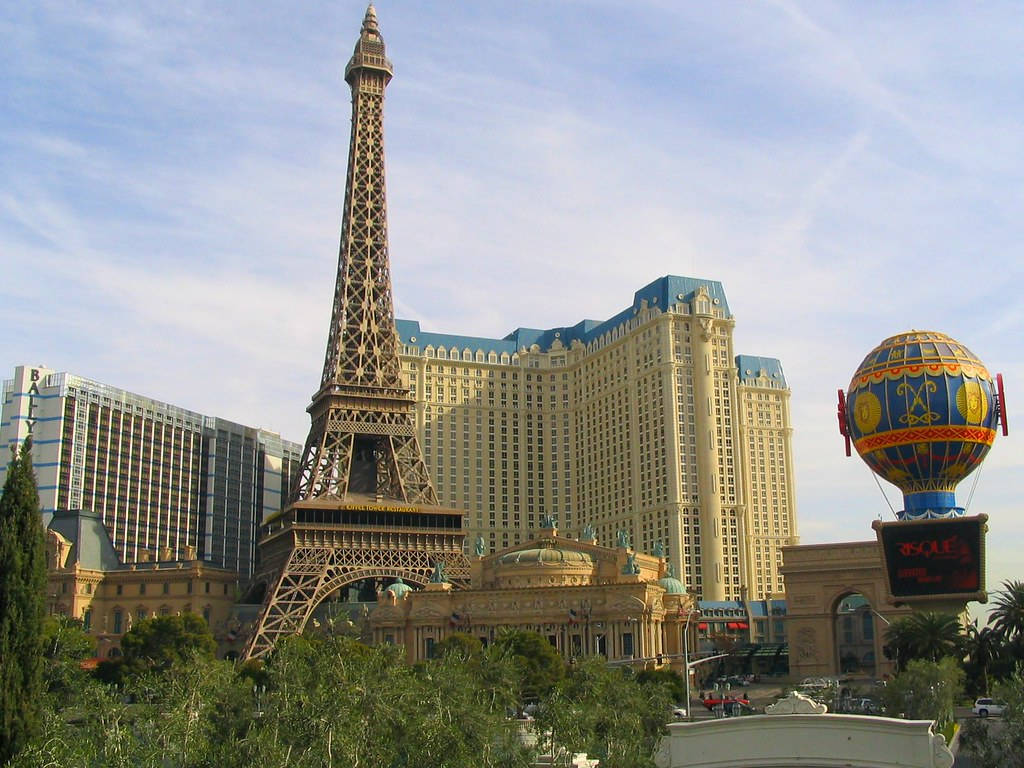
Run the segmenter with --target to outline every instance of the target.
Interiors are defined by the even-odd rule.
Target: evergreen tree
[[[39,705],[43,688],[43,661],[42,632],[46,580],[45,547],[37,486],[32,466],[30,444],[26,441],[10,463],[0,503],[0,765],[6,764],[21,748],[36,730],[39,719]]]

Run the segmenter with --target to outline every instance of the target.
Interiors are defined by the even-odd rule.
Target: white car
[[[989,715],[998,716],[1002,716],[1006,705],[1000,702],[996,702],[990,698],[978,698],[972,709],[973,713],[980,717],[988,717]]]
[[[680,707],[675,707],[672,711],[673,718],[676,720],[685,720],[687,717],[687,709]]]

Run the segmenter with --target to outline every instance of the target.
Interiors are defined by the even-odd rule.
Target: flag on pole
[[[578,612],[573,608],[569,608],[569,625],[575,625],[579,623]]]

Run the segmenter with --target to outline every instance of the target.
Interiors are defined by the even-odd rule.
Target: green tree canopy
[[[538,633],[517,630],[502,633],[494,644],[497,651],[512,659],[517,667],[519,678],[520,699],[522,703],[535,701],[548,692],[565,676],[566,666],[556,648],[545,638]]]
[[[964,630],[957,615],[922,611],[896,621],[889,626],[886,634],[887,644],[895,652],[899,670],[905,669],[911,660],[922,659],[935,662],[946,656],[961,657],[964,640]]]
[[[1020,637],[1024,637],[1024,581],[1008,580],[1002,584],[1003,589],[995,593],[993,602],[995,606],[991,612],[990,618],[994,631],[1005,641],[1010,641]]]
[[[38,493],[30,451],[30,442],[26,441],[9,465],[0,503],[0,766],[17,753],[38,727],[40,701],[43,688],[43,658],[42,633],[46,580],[45,547]]]
[[[986,695],[989,690],[989,670],[994,662],[998,659],[1002,650],[1001,638],[989,625],[978,629],[976,623],[969,626],[964,647],[967,658],[965,669],[968,674],[969,686],[972,693],[979,695]]]
[[[686,697],[684,680],[682,675],[668,668],[646,669],[637,674],[636,681],[642,685],[662,685],[674,702],[684,703]]]
[[[121,646],[123,657],[123,669],[136,673],[146,670],[165,670],[175,663],[190,659],[197,655],[203,658],[213,658],[216,648],[216,643],[204,619],[192,613],[185,613],[177,616],[162,616],[139,621],[122,637]]]
[[[933,720],[942,725],[952,719],[954,704],[963,696],[964,673],[956,659],[948,656],[936,661],[914,659],[908,662],[906,669],[898,674],[884,690],[883,697],[886,713],[893,717],[904,716],[910,719],[924,719]]]
[[[653,768],[653,753],[670,717],[672,698],[666,685],[642,684],[623,667],[609,667],[604,657],[592,656],[577,661],[566,677],[553,686],[541,700],[537,716],[538,732],[548,734],[546,746],[558,760],[568,761],[575,752],[585,752],[609,768]]]
[[[992,693],[995,700],[1004,703],[1006,707],[1002,718],[971,719],[964,723],[960,741],[961,749],[970,755],[976,768],[1024,768],[1024,664],[1020,664],[1009,678],[996,684]]]
[[[476,637],[467,633],[457,632],[449,635],[437,644],[435,648],[436,655],[440,657],[454,655],[463,660],[477,659],[481,656],[483,649],[481,641]]]
[[[44,679],[45,687],[49,692],[60,695],[65,695],[76,686],[81,685],[86,674],[81,667],[81,662],[95,655],[96,649],[96,640],[84,631],[82,621],[62,615],[46,617],[42,627],[42,646],[44,657]]]

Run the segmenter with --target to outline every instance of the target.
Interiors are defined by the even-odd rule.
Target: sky
[[[901,507],[901,495],[844,452],[835,417],[836,393],[880,340],[910,328],[943,331],[965,344],[1006,381],[1009,437],[999,436],[985,464],[957,490],[969,513],[989,513],[988,588],[1024,576],[1024,458],[1024,264],[1019,245],[1024,238],[1024,19],[1018,2],[722,0],[711,4],[656,0],[379,1],[376,11],[395,71],[385,105],[389,229],[396,312],[428,331],[499,337],[520,326],[544,328],[609,317],[631,304],[633,291],[666,273],[721,280],[736,320],[735,352],[781,358],[791,391],[799,534],[803,543],[870,539],[872,521]],[[350,95],[342,76],[366,9],[363,1],[60,2],[0,3],[0,324],[0,371],[37,363],[303,441],[309,425],[305,407],[319,383],[333,292],[349,136]]]

